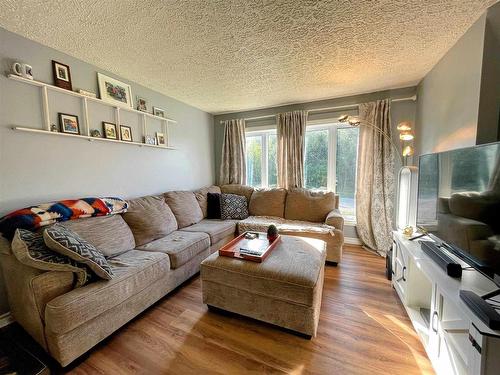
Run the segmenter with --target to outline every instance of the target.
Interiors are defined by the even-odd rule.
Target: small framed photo
[[[165,137],[163,133],[156,132],[156,135],[157,145],[164,146],[166,146],[166,141]]]
[[[52,64],[54,81],[55,86],[69,90],[72,90],[72,84],[70,70],[69,66],[65,64],[52,60]]]
[[[122,125],[120,125],[120,136],[122,141],[132,142],[132,134],[131,127]]]
[[[107,122],[103,122],[103,129],[104,137],[108,139],[118,139],[117,134],[117,129],[116,124]]]
[[[146,99],[145,99],[141,97],[137,96],[136,101],[137,99],[137,110],[145,112],[147,112],[147,103]]]
[[[156,139],[155,137],[150,135],[146,135],[144,138],[144,143],[147,144],[152,145],[156,145]]]
[[[133,102],[131,90],[131,86],[120,81],[112,78],[100,73],[97,73],[98,77],[98,82],[100,97],[102,100],[110,103],[128,107],[133,108]]]
[[[156,107],[153,106],[153,115],[165,118],[166,117],[165,112],[165,110],[160,108]]]
[[[58,113],[61,132],[65,133],[74,134],[80,134],[79,129],[79,127],[78,116],[69,114],[62,113]]]

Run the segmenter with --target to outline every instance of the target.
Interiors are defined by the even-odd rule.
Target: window
[[[355,222],[355,194],[357,162],[358,128],[335,123],[317,125],[309,125],[306,130],[305,145],[304,181],[306,188],[311,189],[335,191],[340,197],[340,210],[348,222]],[[247,184],[256,187],[277,187],[277,141],[276,130],[266,130],[264,131],[246,131]]]
[[[270,131],[246,132],[246,143],[247,185],[258,187],[277,187],[277,139],[275,129]]]
[[[335,191],[340,197],[340,203],[339,208],[347,221],[355,222],[355,194],[357,162],[358,128],[336,124],[325,124],[323,125],[310,125],[306,131],[305,150],[305,187],[311,189],[326,190]]]

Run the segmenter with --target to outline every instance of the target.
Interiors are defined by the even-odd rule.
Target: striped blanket
[[[0,232],[6,239],[12,239],[14,233],[17,228],[27,229],[33,231],[41,227],[49,225],[58,222],[88,217],[104,216],[126,212],[128,206],[127,202],[119,198],[111,197],[104,197],[100,198],[85,198],[70,200],[63,200],[55,202],[40,204],[15,211],[8,214],[0,219]]]

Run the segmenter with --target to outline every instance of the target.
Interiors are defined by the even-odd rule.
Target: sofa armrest
[[[4,275],[8,298],[11,312],[15,320],[43,347],[47,348],[45,340],[44,329],[44,323],[45,307],[48,302],[56,297],[66,293],[73,289],[74,281],[74,273],[67,271],[43,271],[28,266],[21,263],[12,255],[8,255],[2,254],[0,261]]]
[[[343,229],[344,223],[344,219],[339,209],[335,209],[331,211],[330,211],[325,220],[325,224],[332,226],[342,231]]]

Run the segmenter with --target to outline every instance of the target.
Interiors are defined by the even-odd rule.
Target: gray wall
[[[489,8],[467,31],[424,78],[418,85],[417,128],[417,153],[422,154],[493,142],[500,140],[499,118],[500,108],[500,2]]]
[[[248,118],[271,115],[282,112],[297,110],[309,110],[328,107],[351,106],[365,102],[388,98],[395,99],[413,96],[416,92],[416,87],[409,87],[400,89],[390,90],[334,99],[317,101],[256,110],[250,111],[218,115],[214,116],[215,140],[214,148],[215,155],[216,179],[219,179],[219,172],[221,157],[223,133],[223,126],[219,121],[237,118]],[[396,126],[400,122],[405,120],[415,122],[416,105],[416,101],[402,101],[391,103],[391,121],[393,128],[394,141],[398,142]],[[348,112],[347,108],[346,110],[342,110],[323,112],[314,112],[309,115],[309,119],[316,119],[323,118],[328,119],[337,118],[342,112]],[[266,125],[275,125],[275,117],[248,122],[247,127]],[[354,226],[347,225],[344,232],[346,237],[356,238],[357,236]],[[409,163],[413,162],[410,158]]]
[[[485,36],[483,54],[483,62],[481,82],[478,125],[476,141],[479,144],[488,143],[496,140],[500,140],[500,122],[499,118],[500,114],[500,2],[488,9],[486,15]]]
[[[477,129],[483,46],[485,21],[486,17],[482,15],[425,77],[418,86],[417,122],[416,147],[418,153],[422,154],[462,147],[470,146],[475,144]]]
[[[38,128],[42,127],[40,92],[38,88],[7,79],[5,75],[0,75],[0,216],[12,210],[32,204],[65,198],[110,195],[128,198],[176,189],[193,189],[214,183],[214,151],[213,116],[195,108],[124,79],[120,79],[132,85],[132,96],[140,95],[149,101],[149,106],[154,105],[166,109],[168,116],[179,122],[171,128],[171,143],[179,150],[166,150],[103,142],[91,142],[81,139],[17,132],[10,129],[13,125]],[[12,60],[21,60],[33,66],[36,80],[52,83],[51,59],[68,64],[71,68],[73,89],[84,89],[98,92],[96,73],[99,69],[84,62],[4,30],[0,28],[0,61],[3,73],[9,73]],[[52,122],[57,123],[57,111],[75,114],[82,118],[80,99],[60,94],[51,94],[49,99],[54,111],[50,114]],[[92,103],[89,108],[92,121],[91,128],[101,129],[102,120],[114,122],[113,111],[107,107]],[[138,115],[122,114],[122,123],[136,128],[133,133],[135,139],[139,140]],[[0,281],[0,314],[7,310],[4,292]]]

